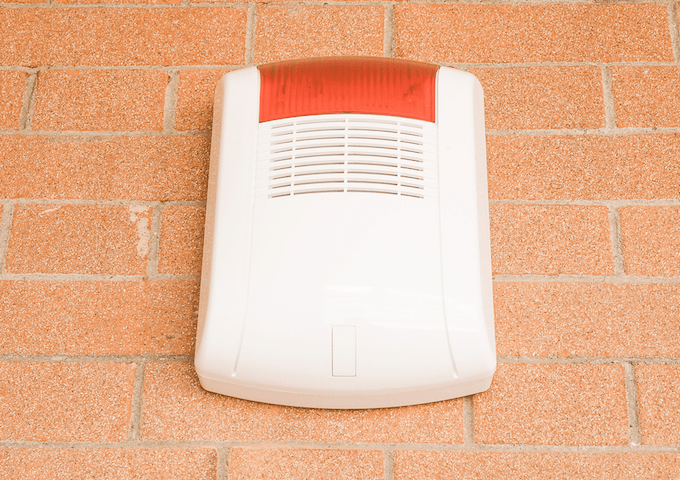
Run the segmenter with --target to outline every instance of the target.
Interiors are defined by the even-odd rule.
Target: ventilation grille
[[[302,117],[260,123],[258,153],[257,195],[273,198],[314,193],[377,193],[422,198],[434,196],[436,185],[436,134],[435,123],[384,116],[339,114]]]

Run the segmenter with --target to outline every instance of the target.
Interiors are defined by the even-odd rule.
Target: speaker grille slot
[[[258,150],[257,195],[272,198],[315,193],[377,193],[422,198],[434,196],[436,188],[436,126],[430,122],[392,117],[369,115],[336,114],[284,119],[261,123],[259,127]]]

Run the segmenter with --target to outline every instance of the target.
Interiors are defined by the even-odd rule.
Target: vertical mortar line
[[[175,131],[175,124],[178,86],[179,78],[179,72],[176,70],[172,70],[168,72],[168,83],[166,89],[164,108],[163,133],[170,134]]]
[[[608,209],[608,215],[610,227],[610,239],[612,246],[612,251],[614,267],[614,276],[620,276],[625,275],[625,267],[622,244],[622,237],[620,223],[620,215],[617,207],[610,206]]]
[[[152,278],[158,273],[160,237],[162,217],[162,205],[154,205],[153,210],[150,230],[149,247],[149,253],[147,263],[146,276]]]
[[[228,473],[229,457],[231,453],[231,449],[226,447],[217,447],[217,461],[216,476],[216,480],[228,480]]]
[[[257,22],[257,5],[253,3],[248,4],[247,19],[245,43],[245,56],[244,60],[246,66],[252,66],[254,62],[255,34]]]
[[[612,85],[612,81],[610,67],[605,65],[601,66],[605,112],[606,129],[612,129],[616,128],[616,123],[615,106]]]
[[[673,50],[674,59],[676,63],[680,63],[680,35],[678,31],[677,13],[677,9],[676,5],[675,0],[670,0],[668,3],[668,14],[670,33],[672,50]]]
[[[22,103],[22,107],[20,117],[19,131],[24,132],[30,130],[31,126],[37,88],[37,83],[38,71],[32,71],[27,78]]]
[[[14,205],[10,203],[4,203],[2,206],[2,213],[0,219],[0,273],[4,272],[5,261],[11,229],[12,220],[14,209]]]
[[[145,368],[145,360],[141,359],[137,364],[137,367],[135,373],[135,378],[133,390],[132,407],[130,422],[130,426],[128,436],[128,440],[133,441],[138,441],[140,437],[143,403],[143,387]]]
[[[473,396],[467,396],[463,398],[463,421],[464,441],[464,445],[471,445],[475,443],[475,434],[474,409]]]
[[[384,34],[384,57],[394,57],[394,8],[393,4],[387,4],[385,7]]]
[[[629,430],[629,441],[631,446],[637,446],[641,445],[641,436],[639,418],[637,388],[635,377],[635,368],[633,364],[627,362],[624,363],[625,375],[625,387],[626,395]]]
[[[384,455],[384,476],[385,480],[394,480],[394,454],[393,450],[385,450]]]

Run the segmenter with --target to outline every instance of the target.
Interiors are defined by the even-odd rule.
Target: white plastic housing
[[[202,386],[209,391],[261,402],[306,407],[337,408],[378,408],[432,402],[481,392],[489,387],[496,365],[494,336],[482,89],[473,75],[442,66],[436,76],[436,122],[363,114],[316,115],[258,123],[260,73],[255,67],[227,73],[218,86],[215,104],[199,320],[195,364]]]

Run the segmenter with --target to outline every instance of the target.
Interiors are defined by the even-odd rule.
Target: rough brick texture
[[[652,445],[680,445],[680,420],[677,413],[680,408],[680,365],[638,365],[635,372],[637,383],[640,420],[640,427],[643,444]]]
[[[287,479],[436,480],[440,479],[601,480],[675,479],[680,469],[680,245],[680,72],[678,56],[680,1],[634,0],[327,1],[251,0],[0,0],[0,479],[224,480]],[[499,366],[489,390],[471,397],[402,408],[363,410],[302,409],[251,402],[202,390],[193,366],[197,322],[215,86],[224,73],[286,59],[344,55],[360,55],[426,61],[476,74],[484,88],[495,328]]]
[[[680,176],[680,135],[650,135],[601,136],[595,135],[551,136],[487,135],[487,147],[489,178],[489,198],[494,199],[523,200],[561,200],[580,199],[587,200],[610,199],[659,199],[678,198],[680,194],[680,183],[676,181]]]
[[[258,21],[255,44],[255,62],[262,63],[287,59],[306,57],[348,55],[379,56],[383,54],[384,44],[384,8],[380,6],[328,6],[322,7],[301,5],[291,7],[267,6],[258,8]]]
[[[600,275],[613,274],[613,257],[610,239],[608,212],[605,207],[595,207],[552,205],[513,205],[503,204],[490,207],[492,258],[494,274],[546,274],[550,275],[565,274]]]
[[[140,5],[152,4],[161,5],[177,5],[183,2],[180,0],[54,0],[54,3],[59,4],[118,4],[131,5],[129,4]]]
[[[14,212],[11,233],[5,267],[5,272],[16,273],[108,274],[115,275],[143,275],[146,271],[150,238],[151,208],[142,206],[96,205],[16,205]]]
[[[654,479],[671,478],[680,467],[680,456],[675,453],[664,454],[632,453],[497,452],[455,452],[397,451],[394,455],[394,476],[395,480],[478,480],[488,479],[539,480],[565,479],[596,480],[607,478],[621,480]]]
[[[676,321],[680,314],[680,304],[676,300],[680,295],[680,284],[614,284],[592,283],[515,283],[495,282],[494,287],[494,297],[497,349],[499,355],[560,356],[622,356],[652,357],[657,356],[680,357],[680,324]]]
[[[49,70],[39,73],[36,101],[32,124],[32,130],[63,130],[67,131],[108,130],[132,131],[137,130],[161,130],[163,126],[163,118],[165,95],[165,88],[168,82],[168,72],[148,70]]]
[[[622,207],[620,211],[620,222],[622,234],[622,244],[626,273],[633,275],[668,276],[680,276],[680,207]]]
[[[285,480],[289,479],[306,480],[328,480],[347,479],[384,480],[384,467],[383,452],[374,450],[322,450],[318,449],[296,450],[274,449],[251,449],[237,448],[232,451],[229,476],[230,480],[248,480],[258,478],[265,478],[273,480]]]
[[[638,61],[673,61],[666,6],[654,4],[628,5],[420,5],[395,5],[395,52],[396,56],[425,61],[482,63],[545,62],[613,62]]]
[[[628,443],[628,425],[624,385],[623,366],[601,365],[547,364],[510,364],[499,364],[490,390],[474,396],[475,422],[475,440],[480,443],[503,444],[594,445],[624,445]]]
[[[250,402],[207,392],[200,387],[197,376],[190,365],[174,363],[151,363],[146,366],[144,390],[144,414],[141,437],[151,440],[178,440],[281,441],[306,441],[352,443],[461,443],[463,427],[462,399],[397,409],[357,410],[335,410],[301,409]]]
[[[27,73],[19,71],[0,71],[0,130],[18,130],[20,122],[20,116],[27,77]]]
[[[0,9],[0,31],[5,32],[3,47],[0,51],[0,65],[33,66],[37,65],[80,66],[88,65],[97,66],[142,65],[158,66],[175,64],[202,65],[239,64],[245,59],[246,12],[245,8],[131,8],[113,9],[97,8],[71,8],[67,9]]]
[[[203,232],[205,221],[205,207],[168,207],[163,210],[158,269],[159,273],[184,274],[200,274],[203,249]]]
[[[118,136],[109,138],[81,139],[74,137],[54,137],[8,135],[0,137],[0,149],[3,153],[3,160],[0,164],[0,198],[37,198],[103,200],[203,200],[206,194],[209,157],[209,139],[206,135],[165,137],[157,136]]]
[[[484,91],[485,113],[486,128],[499,130],[528,129],[604,128],[605,118],[604,101],[602,93],[602,77],[599,67],[534,67],[532,68],[474,68],[467,70],[481,81]]]
[[[183,71],[179,73],[175,126],[176,130],[207,130],[211,128],[213,116],[213,106],[216,86],[221,77],[229,71],[223,69],[211,70],[191,70]]]
[[[109,449],[84,448],[72,449],[30,449],[22,448],[0,450],[0,470],[13,473],[11,478],[42,479],[89,479],[123,480],[144,479],[183,480],[216,480],[216,453],[214,449],[202,448],[175,448],[161,449],[157,448]]]
[[[611,72],[612,80],[612,87],[615,103],[616,122],[618,127],[680,127],[680,68],[676,67],[650,66],[643,67],[613,67]]]
[[[0,282],[0,353],[9,354],[188,354],[193,350],[198,302],[198,285],[195,281],[168,280],[151,282],[102,282],[6,281]]]
[[[124,440],[128,433],[135,368],[135,364],[83,363],[3,362],[0,366],[0,390],[3,394],[3,400],[0,404],[0,440],[51,441],[73,441],[112,442]]]

